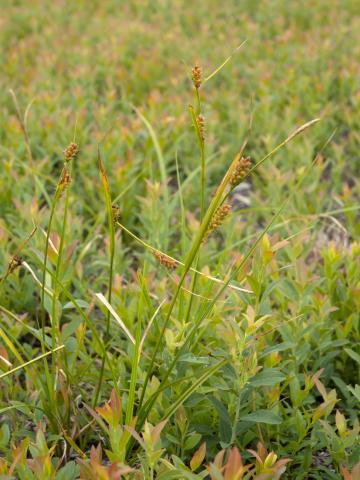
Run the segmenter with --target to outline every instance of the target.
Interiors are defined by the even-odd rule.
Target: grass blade
[[[16,367],[0,375],[0,379],[4,378],[36,362],[64,348],[66,346],[62,345],[61,345],[35,358]]]

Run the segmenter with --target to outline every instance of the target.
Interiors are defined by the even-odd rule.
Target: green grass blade
[[[179,396],[171,407],[167,410],[162,419],[163,420],[170,418],[176,411],[190,396],[192,394],[207,380],[217,371],[225,365],[228,361],[224,359],[219,362],[213,366],[208,368],[206,372],[193,383],[181,394]]]
[[[66,346],[62,345],[61,345],[37,357],[14,368],[0,375],[0,379],[4,378],[36,362],[64,348]]]

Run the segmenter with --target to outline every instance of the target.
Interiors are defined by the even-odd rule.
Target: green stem
[[[110,245],[109,246],[109,268],[108,291],[108,301],[111,305],[112,297],[113,269],[114,265],[115,245],[115,237],[114,220],[110,190],[106,174],[100,156],[100,151],[98,148],[98,163],[105,195],[108,216],[109,236]],[[97,404],[99,397],[103,379],[105,366],[106,357],[104,353],[102,359],[101,368],[96,392],[94,397],[93,406]],[[107,343],[109,338],[110,322],[110,311],[107,309],[105,338],[103,342]]]
[[[60,178],[56,188],[51,208],[49,221],[46,236],[45,249],[44,256],[42,277],[41,296],[41,322],[42,338],[41,347],[44,355],[45,351],[45,290],[46,278],[47,266],[48,254],[50,239],[50,234],[56,206],[60,197],[60,187],[59,189],[60,182],[63,176],[64,168],[60,174]],[[52,400],[53,396],[53,382],[52,382],[48,366],[47,360],[44,360],[44,368],[47,386],[48,390],[48,394],[49,402],[53,404]]]

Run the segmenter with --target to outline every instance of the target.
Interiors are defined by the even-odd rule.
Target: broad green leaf
[[[245,421],[257,423],[261,423],[277,425],[282,423],[282,420],[280,416],[269,410],[260,409],[260,410],[244,416],[242,416],[240,420]]]
[[[349,348],[345,348],[344,351],[355,361],[360,365],[360,355],[355,352],[355,351]]]
[[[249,380],[249,384],[254,387],[269,386],[273,386],[285,380],[286,376],[280,371],[272,368],[268,368],[263,370]]]
[[[184,447],[184,450],[190,450],[196,446],[198,444],[201,439],[201,435],[197,433],[195,433],[191,435],[186,439]]]
[[[360,385],[355,385],[355,387],[353,387],[349,385],[348,388],[348,389],[357,399],[360,403]]]

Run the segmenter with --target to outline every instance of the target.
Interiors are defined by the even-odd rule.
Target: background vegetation
[[[0,478],[113,479],[121,478],[224,478],[359,479],[359,372],[360,224],[359,220],[360,24],[358,0],[281,1],[235,0],[192,2],[182,0],[80,1],[76,2],[37,0],[31,2],[2,0],[0,16],[0,347]],[[251,157],[253,167],[301,125],[320,117],[321,121],[308,128],[255,169],[227,198],[233,208],[221,227],[202,243],[191,267],[226,281],[231,271],[233,289],[190,271],[178,287],[184,267],[166,269],[154,248],[186,264],[191,246],[199,239],[202,195],[207,210],[224,175],[252,127],[244,154]],[[206,186],[202,190],[201,150],[189,105],[199,109],[190,73],[196,63],[202,67],[204,79],[217,69],[245,39],[247,43],[199,90],[205,123]],[[79,153],[64,167],[64,150],[72,141],[79,145]],[[108,298],[119,320],[106,308]]]

